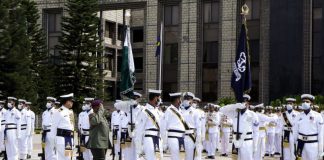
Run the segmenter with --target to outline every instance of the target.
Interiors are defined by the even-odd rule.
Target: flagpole
[[[163,19],[161,22],[160,37],[160,47],[159,62],[159,80],[158,89],[161,90],[162,86],[162,72],[163,56],[163,28],[164,30],[163,25]]]

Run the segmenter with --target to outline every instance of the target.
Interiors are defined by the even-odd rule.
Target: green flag
[[[123,51],[122,59],[121,74],[121,82],[120,86],[121,94],[129,97],[133,95],[134,85],[136,80],[134,72],[135,72],[135,69],[133,56],[131,44],[130,39],[130,31],[129,27],[127,27],[124,44]]]

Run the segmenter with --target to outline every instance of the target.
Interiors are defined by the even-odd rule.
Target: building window
[[[259,65],[259,52],[260,44],[258,39],[254,40],[249,40],[249,48],[250,54],[249,52],[251,62],[250,63],[252,67],[258,67]]]
[[[105,37],[107,37],[113,39],[115,37],[116,33],[116,23],[106,21],[105,30]]]
[[[163,63],[166,64],[177,64],[178,62],[178,44],[176,43],[174,44],[166,44],[164,50],[164,59]]]
[[[205,42],[204,46],[204,50],[203,61],[205,63],[216,63],[217,65],[218,61],[218,42]]]
[[[48,19],[48,32],[51,33],[59,32],[61,31],[61,27],[62,13],[47,13]]]
[[[219,2],[217,1],[213,1],[209,2],[205,2],[204,5],[204,23],[215,23],[219,22]]]
[[[246,20],[255,20],[260,18],[260,0],[246,0],[245,2],[249,8],[249,13],[246,18],[248,19]]]
[[[166,6],[165,9],[164,13],[165,13],[165,23],[166,27],[168,25],[178,25],[179,21],[179,7],[177,6]]]
[[[144,38],[144,35],[143,28],[136,28],[132,29],[133,38],[132,36],[133,43],[142,42],[143,42]]]
[[[124,29],[123,25],[120,25],[119,23],[118,28],[118,40],[123,40]]]
[[[134,57],[135,72],[138,73],[143,73],[143,57]]]

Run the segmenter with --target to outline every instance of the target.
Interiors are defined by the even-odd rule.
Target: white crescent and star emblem
[[[247,59],[246,54],[245,52],[241,52],[240,55],[239,59],[235,62],[233,67],[233,71],[236,77],[235,81],[239,81],[240,80],[242,76],[241,77],[241,73],[245,72],[246,68]]]

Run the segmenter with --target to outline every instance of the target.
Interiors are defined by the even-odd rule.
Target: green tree
[[[42,108],[41,106],[45,106],[47,96],[53,96],[55,92],[54,81],[54,72],[53,65],[50,64],[47,49],[46,42],[46,38],[43,30],[37,22],[40,17],[36,2],[29,0],[22,0],[21,5],[24,9],[25,14],[27,22],[27,34],[29,39],[30,45],[30,53],[31,51],[30,60],[31,58],[30,68],[32,73],[31,76],[34,83],[33,84],[38,96],[37,101],[35,106],[34,104],[34,110]]]
[[[2,84],[1,89],[4,96],[15,96],[19,98],[23,98],[32,101],[36,101],[36,93],[34,88],[32,79],[31,75],[30,62],[30,42],[27,33],[27,25],[26,16],[20,0],[2,0],[1,2],[0,16],[4,18],[0,23],[1,29],[0,37],[1,41],[1,47],[0,51],[1,59],[1,65],[0,69],[1,75],[1,80]]]
[[[61,56],[61,63],[58,67],[59,75],[56,79],[57,79],[60,94],[72,93],[73,92],[77,101],[76,106],[84,99],[82,98],[89,96],[102,98],[101,89],[102,91],[102,82],[99,74],[98,65],[100,60],[96,56],[101,52],[101,48],[98,33],[99,18],[97,17],[98,7],[98,0],[68,0],[66,4],[66,10],[69,16],[63,17],[62,26],[62,36],[59,41],[60,43],[59,47]]]

